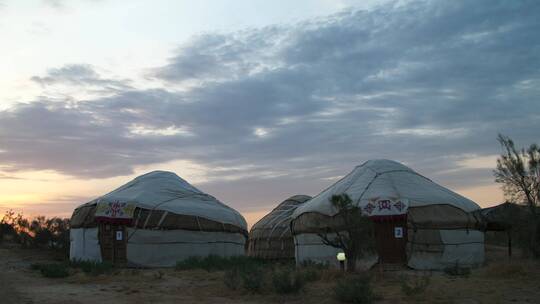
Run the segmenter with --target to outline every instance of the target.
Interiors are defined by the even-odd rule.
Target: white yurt
[[[336,254],[343,250],[324,245],[318,235],[330,227],[335,227],[337,211],[330,201],[331,196],[346,193],[361,210],[374,221],[376,248],[376,255],[359,261],[360,267],[369,267],[378,262],[385,264],[405,264],[414,269],[442,269],[457,265],[461,267],[473,267],[482,264],[484,260],[484,234],[472,212],[480,208],[476,203],[446,188],[439,185],[402,164],[389,160],[370,160],[359,166],[343,178],[295,210],[292,216],[291,227],[295,242],[297,264],[309,260],[321,262],[336,263]]]
[[[172,172],[155,171],[140,176],[115,190],[75,209],[71,218],[70,247],[70,259],[76,260],[106,261],[119,265],[143,267],[173,267],[177,262],[191,256],[205,256],[209,255],[230,256],[244,255],[247,236],[247,225],[245,220],[238,212],[222,203],[214,197],[202,192]]]
[[[249,241],[248,252],[249,256],[265,259],[294,259],[295,255],[295,250],[294,241],[290,229],[291,216],[296,208],[312,198],[306,195],[294,195],[282,202],[270,212],[253,225],[249,233]]]

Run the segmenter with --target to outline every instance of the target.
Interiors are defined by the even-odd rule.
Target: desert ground
[[[76,272],[66,278],[53,279],[43,277],[39,272],[30,268],[33,263],[48,263],[58,261],[58,257],[48,251],[32,249],[20,249],[16,245],[0,245],[0,303],[6,304],[17,303],[37,303],[41,304],[64,303],[194,303],[337,303],[332,294],[332,289],[336,279],[342,274],[337,271],[324,270],[319,281],[308,283],[303,291],[295,295],[281,296],[266,290],[259,294],[252,294],[242,290],[233,291],[228,289],[223,282],[223,271],[209,272],[202,270],[178,271],[174,269],[117,269],[108,274],[93,276],[80,272]],[[371,270],[372,284],[377,298],[376,303],[540,303],[540,262],[515,257],[511,260],[506,257],[504,248],[488,247],[486,266],[474,270],[467,276],[451,276],[445,273],[433,272],[429,273],[402,269],[383,270],[376,268]],[[430,283],[424,291],[415,295],[406,295],[401,289],[401,283],[404,278],[430,275]]]

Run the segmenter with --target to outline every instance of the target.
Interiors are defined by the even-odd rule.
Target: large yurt
[[[70,259],[75,260],[108,261],[114,264],[141,267],[169,267],[190,256],[206,256],[210,255],[227,256],[244,255],[247,233],[247,226],[245,220],[238,212],[224,204],[212,196],[202,192],[172,172],[155,171],[140,176],[115,190],[78,207],[74,210],[71,220],[70,245]]]
[[[291,227],[296,246],[296,262],[300,263],[307,260],[336,264],[336,254],[343,250],[324,245],[319,235],[325,231],[334,231],[337,224],[337,211],[330,201],[331,196],[346,193],[361,210],[363,215],[367,216],[374,221],[376,253],[372,256],[365,256],[359,263],[360,267],[369,267],[378,262],[382,264],[403,264],[415,269],[442,269],[457,265],[461,267],[473,267],[482,264],[484,260],[484,234],[472,212],[480,208],[472,201],[446,188],[439,185],[402,164],[391,160],[370,160],[359,166],[343,178],[298,208],[293,213]]]
[[[294,242],[290,230],[291,215],[296,208],[312,198],[306,195],[296,195],[287,199],[281,203],[269,213],[262,218],[256,223],[252,227],[249,234],[249,243],[248,254],[253,257],[268,259],[294,259],[295,255],[295,249]]]

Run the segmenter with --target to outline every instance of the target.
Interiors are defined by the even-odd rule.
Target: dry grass
[[[172,269],[127,269],[115,270],[111,273],[94,276],[88,275],[79,270],[69,277],[54,280],[41,277],[40,273],[29,270],[29,265],[36,260],[49,262],[55,258],[37,251],[20,251],[12,248],[8,250],[0,249],[0,281],[4,282],[0,287],[0,295],[4,291],[17,291],[10,293],[19,295],[36,303],[127,303],[131,304],[144,303],[284,303],[337,303],[332,297],[332,290],[336,280],[344,275],[339,271],[327,269],[322,271],[320,280],[308,283],[303,291],[295,295],[277,295],[271,291],[271,286],[266,286],[260,294],[252,294],[242,290],[229,290],[223,282],[224,271],[209,272],[202,270],[176,271]],[[439,273],[429,273],[406,270],[383,272],[377,269],[370,271],[374,292],[378,297],[378,303],[538,303],[540,296],[540,262],[516,258],[510,261],[498,251],[487,251],[490,255],[486,266],[475,270],[467,277],[454,277]],[[422,293],[406,296],[400,288],[404,276],[418,276],[431,275],[429,285]]]

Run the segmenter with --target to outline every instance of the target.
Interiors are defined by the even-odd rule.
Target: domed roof
[[[347,193],[356,205],[363,208],[371,202],[381,200],[406,201],[409,207],[416,207],[434,204],[444,204],[453,206],[467,212],[479,209],[478,205],[472,201],[450,190],[435,183],[429,179],[417,173],[403,164],[390,160],[381,159],[368,161],[359,166],[355,167],[353,171],[309,201],[296,209],[291,217],[295,218],[304,213],[312,212],[332,216],[338,212],[329,201],[332,195]]]
[[[191,185],[186,181],[174,173],[165,171],[154,171],[137,177],[131,181],[107,194],[96,199],[87,204],[93,204],[101,201],[110,202],[135,202],[137,207],[154,210],[162,210],[178,214],[196,216],[223,223],[231,224],[247,230],[247,225],[245,219],[235,210],[222,203],[214,197],[203,192]]]
[[[275,208],[256,223],[255,223],[251,229],[251,237],[281,237],[284,233],[289,232],[289,224],[291,219],[291,215],[298,206],[312,198],[306,195],[294,195],[281,203]],[[268,230],[265,232],[256,233],[257,230]],[[258,234],[254,235],[254,233]]]

